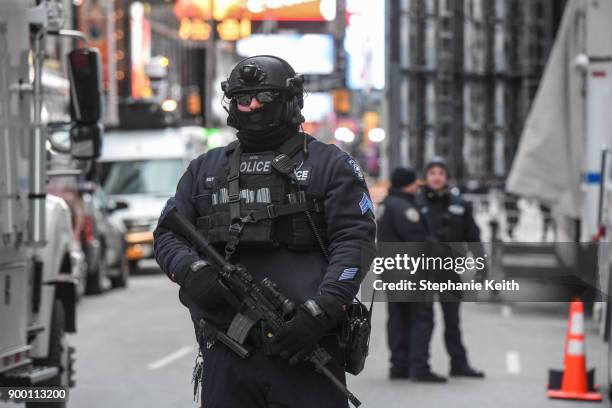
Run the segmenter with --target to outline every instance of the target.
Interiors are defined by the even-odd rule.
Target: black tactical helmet
[[[247,130],[256,118],[251,115],[248,119],[249,124],[241,121],[240,116],[245,116],[236,110],[236,101],[232,99],[238,94],[251,93],[259,91],[275,91],[283,95],[277,113],[267,126],[277,127],[285,125],[296,126],[305,121],[300,111],[303,107],[303,76],[296,73],[288,62],[278,57],[269,55],[259,55],[244,59],[237,64],[231,72],[229,78],[220,84],[225,96],[231,100],[228,119],[228,125],[241,129]],[[257,114],[258,120],[266,122],[270,119]]]
[[[230,98],[235,94],[255,91],[260,90],[273,90],[284,91],[299,97],[302,104],[303,82],[303,76],[296,73],[289,63],[279,57],[268,55],[260,55],[244,59],[237,64],[231,72],[229,78],[221,83],[221,87],[226,97]]]

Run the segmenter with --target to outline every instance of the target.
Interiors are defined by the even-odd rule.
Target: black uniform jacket
[[[242,248],[240,244],[231,260],[245,266],[258,282],[267,276],[275,281],[280,289],[298,304],[319,293],[331,294],[344,303],[349,303],[354,297],[374,255],[375,224],[371,199],[359,165],[352,157],[335,146],[320,142],[307,135],[307,157],[302,150],[292,158],[300,163],[296,171],[300,172],[297,176],[306,192],[323,198],[329,257],[327,261],[320,251],[295,251],[285,248],[276,248],[268,250]],[[204,215],[210,206],[211,182],[222,168],[229,166],[230,150],[226,147],[213,149],[192,161],[179,182],[175,196],[170,198],[166,207],[173,206],[195,224],[198,217]],[[169,230],[157,228],[154,234],[155,257],[162,270],[175,282],[183,282],[177,274],[187,270],[185,263],[192,263],[196,254],[184,241]],[[190,309],[193,318],[202,313],[181,289],[180,300]],[[204,311],[204,318],[213,314],[226,312],[228,319],[232,316],[226,311]]]
[[[421,216],[418,206],[416,205],[414,195],[403,192],[397,189],[391,188],[388,195],[379,206],[377,211],[378,219],[377,241],[382,242],[422,242],[426,241],[427,235],[427,228],[424,217]]]
[[[415,201],[415,196],[391,187],[388,196],[379,204],[377,211],[378,231],[377,229],[378,256],[392,257],[399,253],[414,257],[418,257],[430,254],[430,238],[425,218],[420,214],[420,210]],[[410,280],[417,283],[420,279],[426,279],[430,277],[424,270],[410,271],[404,271],[386,270],[383,275],[383,279],[389,283],[398,283],[404,280]],[[386,297],[389,302],[424,301],[427,294],[420,292],[386,291]],[[401,245],[385,243],[402,243]]]
[[[429,230],[433,237],[440,244],[432,244],[430,255],[442,258],[449,257],[465,257],[468,250],[477,258],[485,255],[480,239],[480,230],[475,221],[470,203],[465,201],[458,193],[450,189],[436,192],[426,187],[417,194],[416,201],[420,207],[421,213],[426,220]],[[453,271],[443,270],[438,275],[438,279],[442,281],[450,280],[455,281],[461,281],[461,276]]]

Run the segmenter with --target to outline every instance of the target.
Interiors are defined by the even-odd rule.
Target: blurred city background
[[[178,302],[177,289],[158,269],[153,258],[152,233],[163,206],[190,161],[210,149],[233,141],[235,130],[227,126],[220,84],[240,59],[263,53],[285,58],[305,79],[304,131],[353,155],[363,168],[375,204],[386,196],[390,171],[409,164],[420,171],[433,155],[442,156],[448,163],[453,183],[473,205],[484,242],[497,242],[502,251],[492,273],[498,277],[537,281],[538,273],[561,269],[581,274],[580,254],[560,253],[556,241],[607,242],[606,229],[612,210],[607,162],[612,120],[612,27],[612,7],[600,0],[62,0],[65,28],[84,32],[88,46],[100,51],[104,126],[100,158],[87,164],[70,156],[70,87],[64,55],[78,42],[72,38],[48,37],[44,44],[42,121],[47,128],[48,200],[63,200],[70,209],[71,235],[67,253],[57,265],[76,279],[79,298],[71,344],[76,348],[70,407],[195,407],[190,381],[196,346],[189,314]],[[473,363],[488,374],[484,381],[457,380],[438,386],[389,381],[384,303],[375,304],[370,356],[364,374],[349,378],[349,385],[368,407],[577,406],[583,402],[560,402],[546,399],[547,369],[562,367],[568,313],[567,303],[519,303],[499,297],[494,302],[464,305],[464,337]],[[587,357],[607,398],[610,387],[609,304],[587,298],[585,324]],[[433,368],[445,374],[448,368],[439,324],[432,343]],[[596,280],[606,289],[610,283],[610,252],[602,244]],[[1,218],[0,229],[8,243],[12,238]]]

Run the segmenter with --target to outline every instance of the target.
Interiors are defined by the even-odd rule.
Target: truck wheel
[[[122,288],[127,286],[128,281],[128,277],[130,273],[130,267],[126,258],[122,258],[119,268],[119,275],[111,277],[111,284],[112,288]]]
[[[50,325],[49,350],[47,358],[34,360],[34,364],[38,366],[49,366],[58,367],[59,373],[57,376],[40,385],[43,386],[68,388],[74,385],[73,374],[74,376],[74,361],[73,356],[74,352],[74,348],[70,347],[67,341],[65,330],[65,315],[63,305],[60,300],[55,300],[52,313]],[[26,403],[26,408],[66,408],[66,402],[50,402],[48,403]]]

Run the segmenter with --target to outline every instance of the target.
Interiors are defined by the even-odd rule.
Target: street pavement
[[[131,278],[129,288],[83,299],[78,310],[78,333],[70,338],[77,350],[77,385],[71,394],[70,407],[105,408],[115,407],[146,408],[156,407],[193,408],[191,378],[193,362],[196,352],[191,322],[186,311],[177,300],[177,288],[160,272]],[[364,372],[357,377],[349,376],[349,387],[362,401],[364,407],[556,407],[565,408],[583,406],[582,402],[549,401],[546,397],[547,368],[561,368],[567,324],[567,304],[523,304],[511,306],[494,304],[463,304],[465,341],[473,365],[486,371],[488,377],[483,380],[453,379],[445,385],[415,384],[408,381],[388,381],[388,354],[386,343],[386,303],[376,303],[370,355]],[[606,362],[606,346],[598,335],[596,324],[590,320],[587,324],[587,350],[589,363],[597,368],[597,379],[607,385]],[[448,362],[443,345],[440,326],[437,325],[432,343],[432,367],[438,373],[448,373]]]

